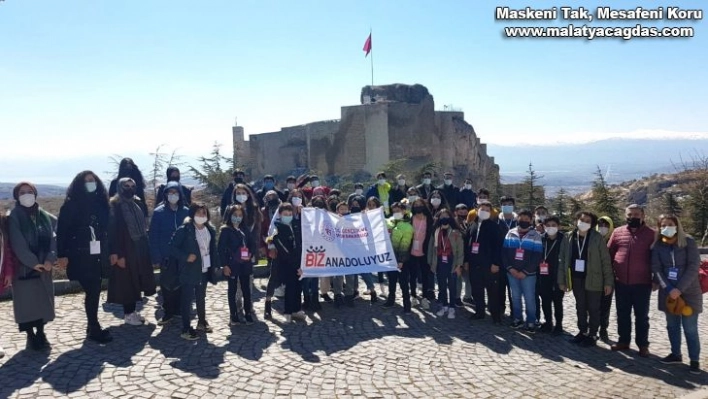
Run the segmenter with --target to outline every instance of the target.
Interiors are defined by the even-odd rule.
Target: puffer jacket
[[[391,234],[391,241],[395,256],[398,263],[406,263],[410,257],[410,253],[414,234],[414,230],[409,216],[407,214],[402,220],[396,220],[390,217],[387,221],[388,228]]]
[[[634,285],[641,284],[648,285],[652,283],[651,260],[651,249],[655,236],[655,231],[645,224],[632,233],[626,225],[616,228],[610,238],[607,244],[610,254],[616,282],[627,285]]]

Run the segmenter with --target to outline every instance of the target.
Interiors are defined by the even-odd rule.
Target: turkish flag
[[[372,47],[372,39],[371,32],[370,34],[366,40],[363,49],[364,52],[365,50],[365,57],[368,56],[371,51]]]

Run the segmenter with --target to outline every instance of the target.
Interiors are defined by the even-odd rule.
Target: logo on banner
[[[335,226],[328,220],[324,220],[320,226],[320,233],[323,239],[329,242],[332,242],[336,239],[359,239],[369,237],[370,234],[368,230],[365,226],[357,227],[350,223],[343,224],[340,226]]]
[[[310,246],[306,251],[305,260],[305,267],[325,267],[325,263],[326,253],[325,249],[321,246],[319,247],[314,247]]]
[[[322,238],[329,242],[333,242],[335,240],[336,236],[335,228],[329,220],[325,220],[322,224],[321,228],[320,229]]]

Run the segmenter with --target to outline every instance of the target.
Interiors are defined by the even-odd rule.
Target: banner
[[[302,208],[302,257],[301,261],[303,277],[321,277],[380,272],[398,271],[396,261],[382,208],[361,213],[352,214],[342,217],[324,210],[315,208]]]

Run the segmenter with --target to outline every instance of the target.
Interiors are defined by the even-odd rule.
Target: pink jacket
[[[0,233],[0,257],[1,261],[0,266],[0,294],[4,293],[4,282],[6,276],[12,278],[15,272],[15,258],[10,246],[9,237],[5,234]]]
[[[653,244],[656,232],[645,224],[638,228],[636,232],[632,233],[626,225],[616,228],[609,239],[608,246],[612,262],[616,282],[627,285],[644,284],[652,284],[651,257],[651,245]]]

